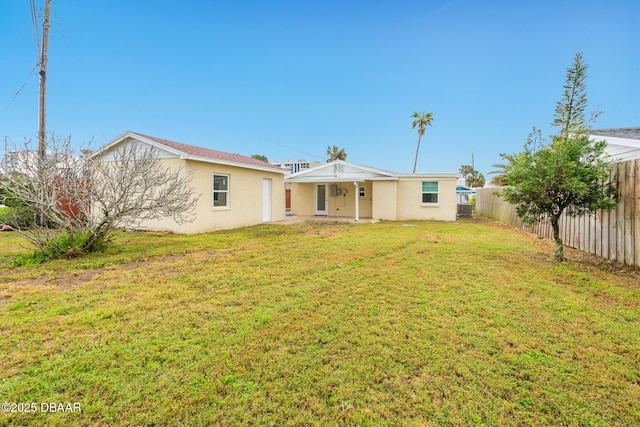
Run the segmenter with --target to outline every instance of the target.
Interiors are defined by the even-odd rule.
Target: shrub
[[[9,225],[15,228],[20,228],[29,227],[35,224],[35,215],[33,210],[25,206],[18,206],[14,207],[0,208],[0,225]]]

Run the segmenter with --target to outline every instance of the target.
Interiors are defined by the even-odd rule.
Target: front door
[[[327,184],[316,184],[315,210],[315,215],[324,215],[324,216],[328,215],[328,199]]]

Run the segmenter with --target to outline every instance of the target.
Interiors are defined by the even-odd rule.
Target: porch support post
[[[355,204],[355,222],[358,222],[359,220],[359,199],[358,186],[358,182],[353,181],[355,182],[352,184],[354,184]]]

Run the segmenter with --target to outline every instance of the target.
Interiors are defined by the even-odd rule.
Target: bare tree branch
[[[191,173],[183,168],[168,167],[160,161],[157,150],[153,147],[138,143],[125,144],[110,152],[108,157],[92,156],[89,149],[81,149],[81,155],[75,155],[69,138],[61,140],[52,136],[48,144],[47,156],[39,161],[29,141],[25,141],[24,147],[12,151],[17,160],[18,169],[4,178],[11,198],[19,199],[35,213],[44,212],[44,225],[25,228],[16,223],[11,224],[30,243],[40,252],[64,253],[72,246],[84,253],[99,250],[117,228],[136,228],[146,221],[170,218],[180,224],[193,221],[199,197],[191,186]]]

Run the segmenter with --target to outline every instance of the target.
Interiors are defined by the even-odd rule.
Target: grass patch
[[[22,254],[11,234],[0,235],[0,340],[5,355],[0,362],[0,400],[12,402],[80,402],[81,414],[0,414],[0,424],[37,425],[415,425],[635,425],[640,418],[640,291],[637,272],[602,268],[585,262],[551,263],[547,243],[489,221],[461,221],[454,223],[412,222],[413,227],[403,227],[405,223],[268,225],[195,236],[124,233],[104,253],[73,260],[55,260],[36,266],[5,267]],[[583,256],[568,250],[569,259]]]

